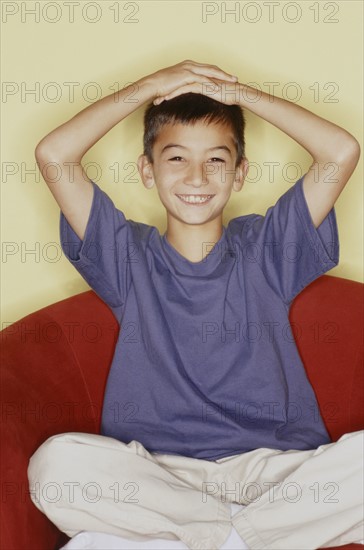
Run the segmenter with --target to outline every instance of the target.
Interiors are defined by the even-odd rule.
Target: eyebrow
[[[221,145],[219,146],[211,147],[206,150],[208,151],[219,150],[223,150],[227,151],[230,156],[232,154],[230,149],[225,145]],[[172,143],[165,146],[164,146],[161,152],[161,155],[165,151],[170,148],[177,147],[184,149],[188,149],[186,147],[178,144],[174,144]]]

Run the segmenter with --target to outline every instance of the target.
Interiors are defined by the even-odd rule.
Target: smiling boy
[[[223,210],[229,200],[232,190],[239,191],[243,184],[243,176],[248,166],[245,158],[242,159],[242,143],[238,154],[236,145],[239,140],[239,134],[234,138],[233,130],[228,123],[208,123],[200,119],[192,124],[170,123],[161,128],[153,147],[153,164],[146,155],[139,156],[138,167],[146,187],[149,188],[156,184],[160,199],[166,209],[167,215],[167,239],[181,255],[193,262],[201,261],[208,250],[206,244],[219,242],[223,231]],[[240,123],[240,131],[243,136],[244,124],[242,114],[235,110],[235,128]],[[194,97],[195,111],[203,99]]]
[[[293,299],[309,283],[338,264],[338,233],[334,205],[359,160],[359,144],[347,131],[290,102],[261,93],[257,102],[255,91],[215,66],[185,61],[137,81],[138,104],[126,102],[130,89],[98,101],[46,136],[36,148],[37,163],[42,170],[50,161],[64,167],[73,161],[76,175],[71,183],[66,169],[55,183],[44,170],[44,177],[61,210],[60,224],[62,248],[71,263],[112,310],[121,326],[105,390],[100,435],[72,433],[53,435],[31,457],[28,472],[33,503],[70,537],[83,530],[98,530],[136,540],[146,536],[181,540],[191,549],[221,548],[233,525],[250,548],[290,549],[329,546],[362,539],[362,522],[360,493],[363,432],[347,433],[334,444],[330,439],[289,328],[288,312]],[[144,152],[138,159],[138,170],[147,189],[155,187],[167,213],[167,231],[162,237],[154,226],[128,220],[105,193],[83,173],[81,160],[86,151],[118,122],[144,102],[149,102],[144,118]],[[239,216],[224,226],[221,218],[232,191],[241,191],[248,168],[245,152],[243,112],[245,107],[281,129],[303,146],[314,157],[310,169],[267,210],[265,216],[254,214]],[[61,507],[50,501],[38,490],[50,481],[74,483],[73,499],[63,497]],[[312,506],[312,483],[336,482],[341,497],[329,506],[321,501]],[[294,507],[277,488],[272,496],[269,485],[284,482],[301,488],[301,495]],[[138,491],[134,504],[113,497],[112,487],[136,483]],[[84,498],[82,487],[96,479],[102,489],[102,498],[95,503]],[[252,502],[246,494],[236,494],[236,483],[258,486],[261,498]],[[228,501],[249,505],[231,519]],[[332,162],[337,170],[332,178]]]

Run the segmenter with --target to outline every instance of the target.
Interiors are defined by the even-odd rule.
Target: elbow
[[[359,142],[354,138],[353,137],[352,152],[352,157],[353,157],[355,161],[355,166],[358,162],[361,154],[361,148]]]
[[[37,161],[38,162],[44,159],[48,156],[49,156],[49,153],[46,152],[46,148],[44,145],[43,141],[40,141],[37,145],[34,152],[35,157]]]
[[[45,138],[38,143],[34,151],[35,158],[38,164],[40,163],[43,164],[51,162],[57,163],[66,160],[70,162],[79,163],[81,162],[82,157],[70,152],[69,148],[65,148],[62,144]]]
[[[345,142],[341,147],[338,156],[337,160],[338,164],[342,165],[346,165],[353,166],[353,170],[358,162],[360,157],[361,151],[360,145],[353,135],[348,134],[348,138]]]
[[[360,145],[356,139],[352,135],[351,137],[352,139],[347,143],[345,148],[343,148],[337,162],[338,167],[345,185],[349,180],[357,165],[360,157],[361,150]]]
[[[59,149],[57,148],[47,136],[47,138],[43,138],[37,145],[35,149],[35,157],[40,159],[53,157],[55,156],[54,151]]]
[[[38,167],[42,172],[42,169],[46,161],[45,160],[45,154],[43,148],[42,148],[39,143],[35,149],[34,154]]]
[[[46,175],[49,166],[51,165],[56,166],[60,165],[62,161],[60,160],[59,156],[54,154],[54,152],[46,145],[42,141],[35,147],[34,154],[37,165],[44,179],[48,184],[48,179]]]

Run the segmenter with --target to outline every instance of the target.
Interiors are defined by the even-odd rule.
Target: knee
[[[50,437],[42,443],[30,458],[28,463],[27,474],[29,486],[29,491],[30,497],[33,502],[40,510],[44,512],[47,503],[54,499],[60,485],[62,474],[60,469],[64,461],[64,455],[61,451],[62,445],[64,441],[64,434],[58,434]]]
[[[359,447],[363,449],[364,435],[364,430],[357,430],[359,431],[351,432],[347,432],[340,437],[337,441],[337,442],[341,442],[346,441],[346,443],[351,444],[355,444],[359,445]]]

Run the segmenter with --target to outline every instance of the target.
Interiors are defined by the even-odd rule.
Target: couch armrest
[[[343,434],[363,429],[363,390],[364,386],[363,369],[363,307],[364,285],[358,282],[331,276],[324,275],[313,282],[299,294],[292,305],[290,312],[290,321],[295,327],[295,340],[309,379],[316,394],[322,416],[332,441],[337,441]]]
[[[86,292],[45,308],[25,317],[1,332],[1,404],[2,410],[1,439],[2,510],[0,547],[9,550],[16,550],[20,548],[49,550],[58,547],[61,532],[34,505],[29,496],[27,469],[30,457],[47,438],[55,434],[74,431],[98,434],[104,387],[109,368],[108,360],[97,363],[97,373],[93,367],[96,358],[100,358],[97,349],[105,346],[105,339],[98,343],[91,337],[85,338],[81,331],[80,336],[64,331],[65,320],[80,323],[85,322],[84,315],[90,321],[106,320],[116,323],[110,311],[93,292]],[[113,342],[106,339],[109,346],[106,357],[111,359],[113,352]],[[85,372],[86,364],[90,365],[89,380]]]

